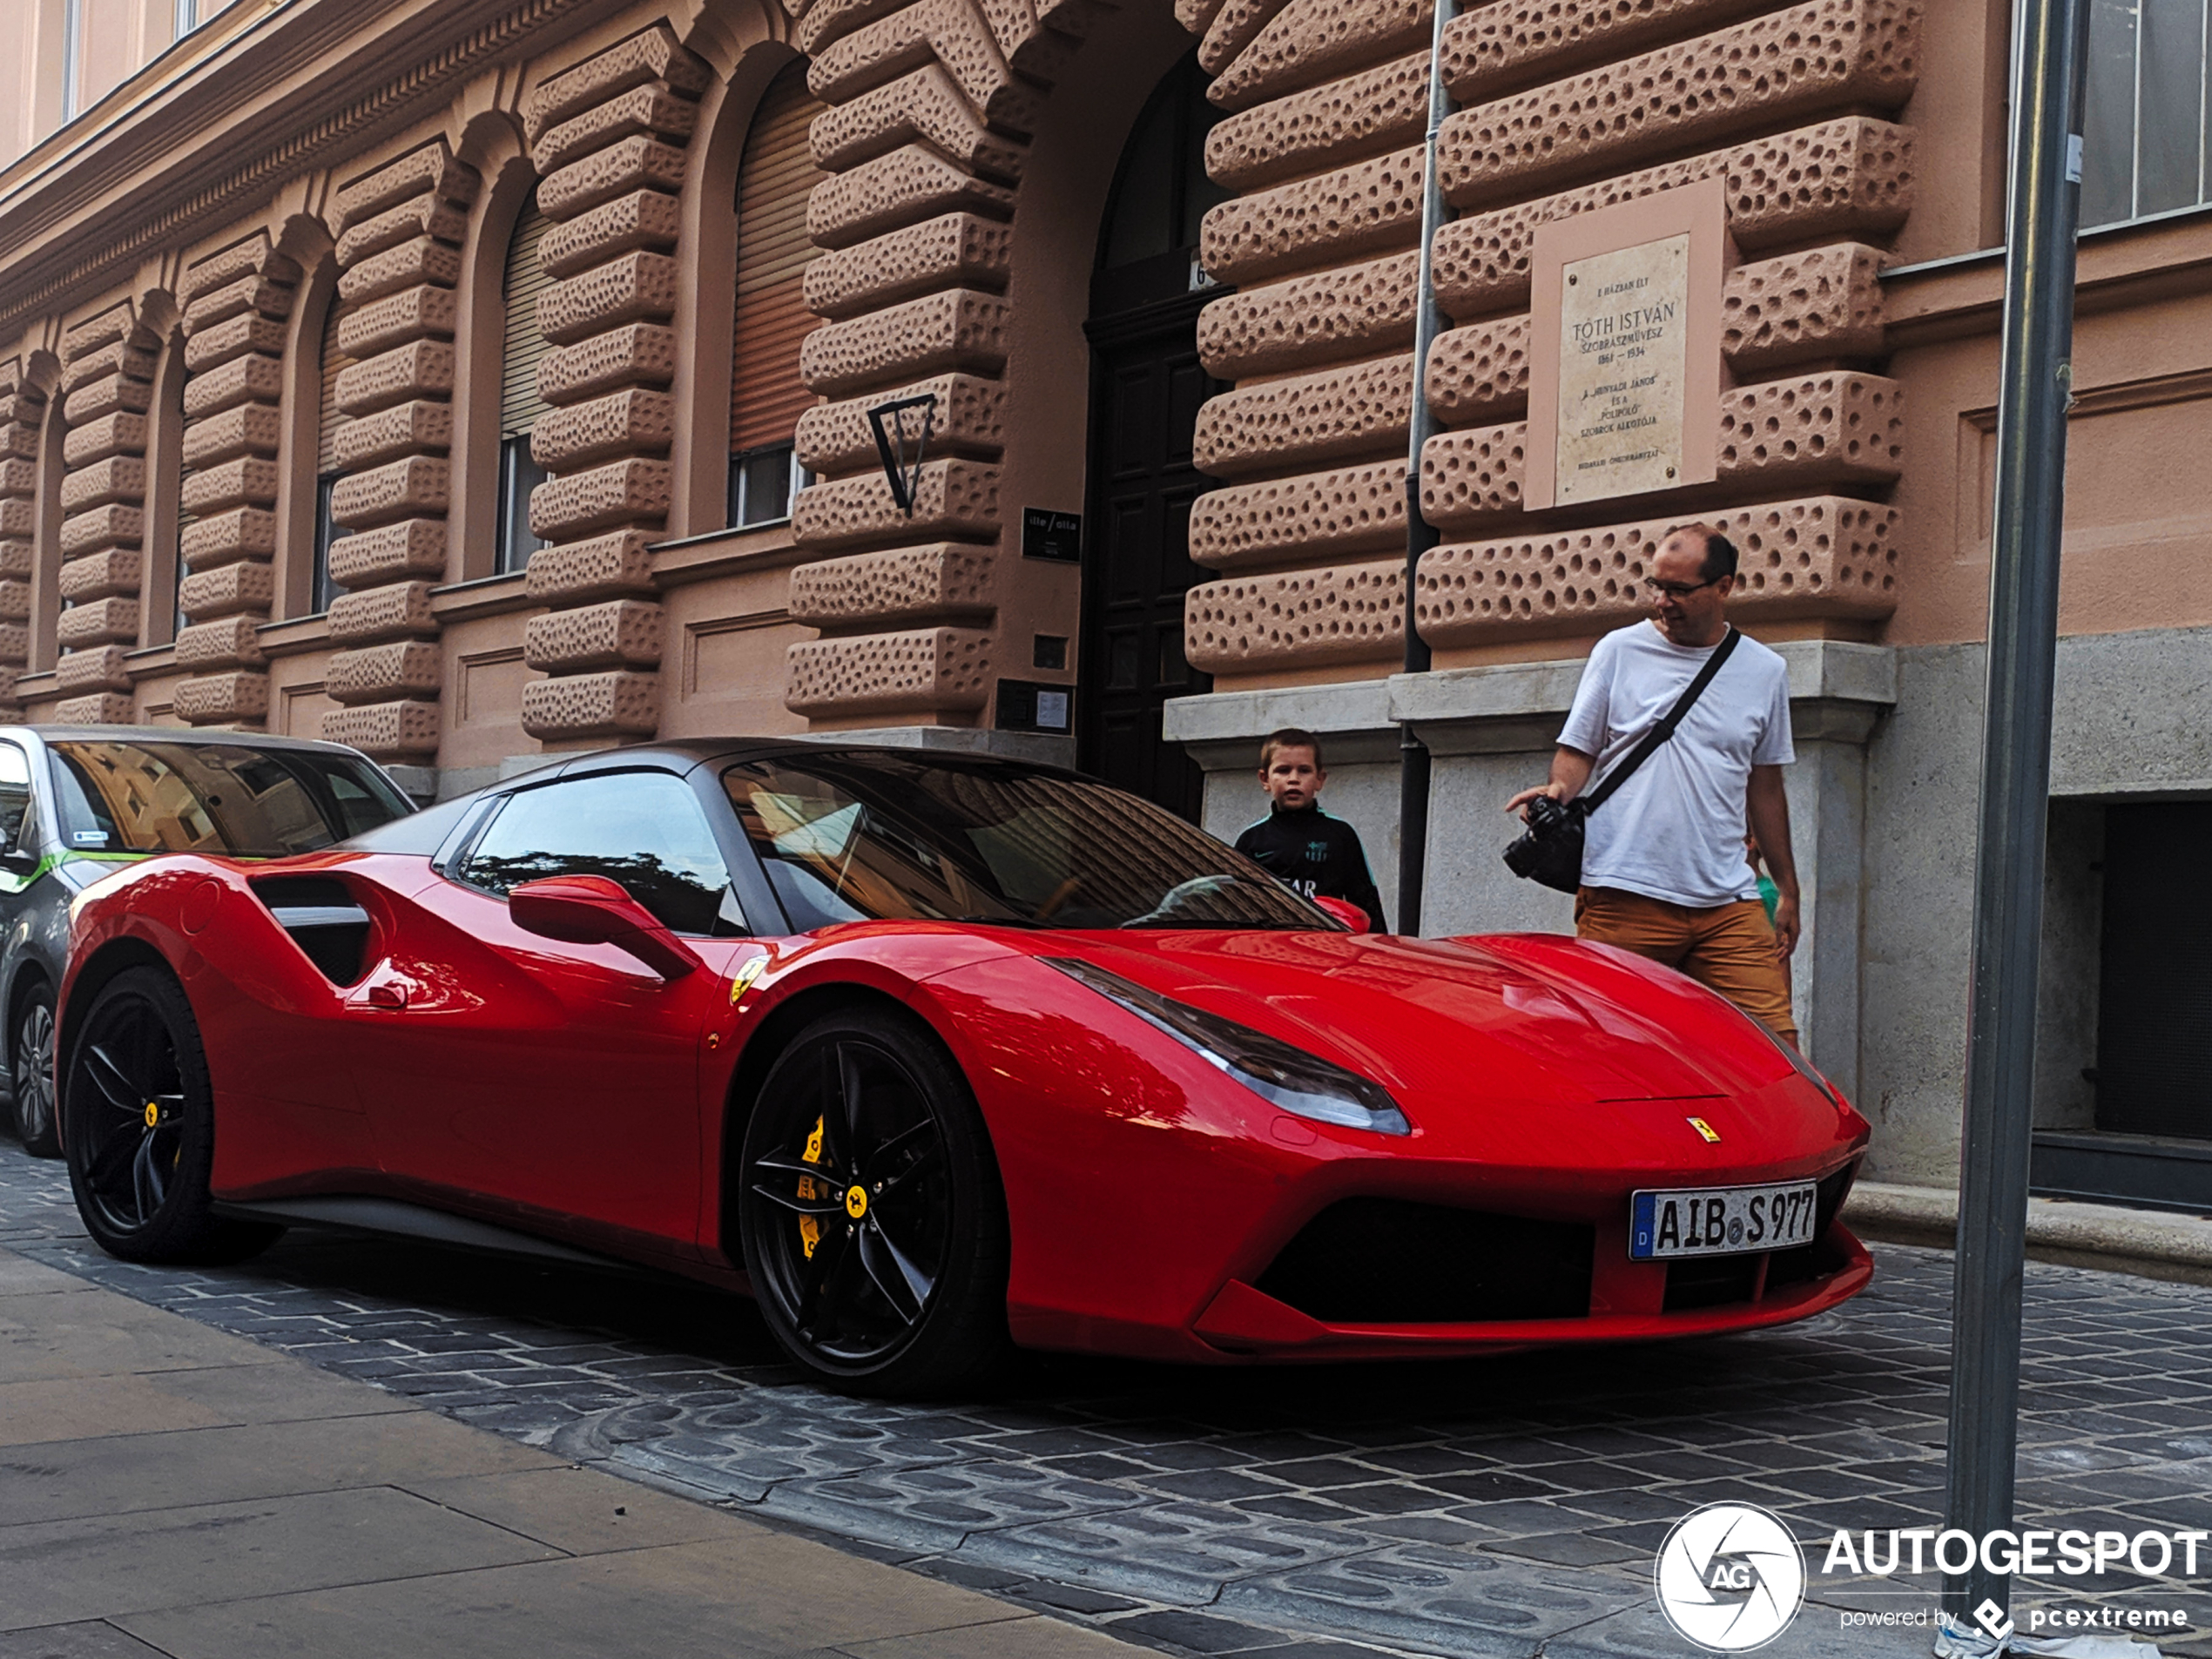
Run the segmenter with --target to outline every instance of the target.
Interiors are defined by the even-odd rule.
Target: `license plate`
[[[1631,1199],[1630,1258],[1639,1260],[1753,1253],[1806,1244],[1814,1238],[1816,1198],[1813,1181],[1766,1186],[1636,1191]]]

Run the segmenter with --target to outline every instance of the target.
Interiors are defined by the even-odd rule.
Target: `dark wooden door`
[[[1224,387],[1206,374],[1195,348],[1196,297],[1092,324],[1096,348],[1089,467],[1090,489],[1082,637],[1078,678],[1079,752],[1084,769],[1197,822],[1202,804],[1203,773],[1177,745],[1162,739],[1162,712],[1167,699],[1208,691],[1211,678],[1189,668],[1184,651],[1184,593],[1209,575],[1189,558],[1189,526],[1193,501],[1214,482],[1191,465],[1194,428],[1201,404]]]

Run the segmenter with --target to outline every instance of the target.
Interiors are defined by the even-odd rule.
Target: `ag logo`
[[[1660,1608],[1676,1632],[1708,1651],[1734,1653],[1761,1648],[1788,1628],[1802,1604],[1806,1572],[1801,1550],[1784,1523],[1767,1511],[1743,1504],[1716,1503],[1696,1509],[1669,1532],[1658,1554],[1654,1579]]]

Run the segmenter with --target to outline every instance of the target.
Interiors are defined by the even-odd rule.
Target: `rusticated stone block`
[[[1723,141],[1750,129],[1857,105],[1895,109],[1911,95],[1917,73],[1917,0],[1813,0],[1524,93],[1503,98],[1447,118],[1440,135],[1439,169],[1447,199],[1464,209],[1603,169],[1659,132],[1677,145]]]
[[[285,423],[280,407],[263,403],[246,403],[192,422],[185,433],[181,454],[186,469],[206,468],[245,455],[273,457],[279,453]]]
[[[1010,189],[971,176],[927,146],[912,144],[817,183],[810,195],[807,213],[808,234],[817,246],[833,250],[947,213],[974,211],[986,215],[1011,216],[1014,194]]]
[[[269,697],[269,681],[266,673],[244,669],[179,681],[173,694],[173,712],[190,725],[246,725],[261,722],[266,716]]]
[[[138,547],[142,542],[145,516],[138,507],[112,502],[64,519],[59,534],[59,547],[64,559],[101,551],[112,547]]]
[[[651,595],[654,590],[650,533],[639,531],[623,531],[562,546],[540,548],[531,554],[526,577],[526,593],[533,603],[569,605],[626,597]]]
[[[411,198],[426,194],[464,206],[474,202],[480,181],[475,171],[455,158],[441,138],[341,187],[334,199],[335,228],[341,236],[359,222]]]
[[[104,378],[67,395],[64,405],[65,420],[71,428],[90,423],[115,410],[144,415],[151,407],[152,388],[148,382],[116,375]],[[192,388],[188,383],[187,398],[189,403]]]
[[[276,320],[287,316],[295,292],[291,283],[277,283],[260,276],[249,276],[201,295],[185,311],[184,326],[188,336],[244,314],[253,314]]]
[[[1190,589],[1185,599],[1185,653],[1192,666],[1211,673],[1247,673],[1281,667],[1400,658],[1403,650],[1405,569],[1403,559],[1202,583]]]
[[[1426,51],[1315,89],[1268,103],[1217,124],[1206,140],[1206,171],[1217,183],[1244,190],[1261,187],[1365,154],[1397,149],[1423,138],[1427,110]],[[1364,11],[1331,2],[1337,17],[1364,17]]]
[[[804,294],[808,309],[826,320],[841,320],[938,289],[962,287],[997,290],[1004,288],[1010,266],[1011,226],[966,214],[949,214],[814,259],[805,269]]]
[[[35,504],[27,497],[0,501],[0,537],[5,537],[10,544],[18,540],[27,540],[36,532],[37,526]]]
[[[144,415],[117,411],[84,426],[70,429],[64,442],[64,463],[73,468],[119,454],[143,455],[148,440],[149,423]]]
[[[352,529],[364,529],[395,522],[444,514],[450,496],[451,463],[442,457],[415,455],[341,478],[333,489],[331,515],[335,523]]]
[[[333,542],[328,560],[333,582],[342,588],[359,590],[412,577],[442,577],[446,570],[448,529],[442,520],[421,519],[386,525],[367,532],[339,537]]]
[[[336,400],[341,409],[350,415],[365,415],[416,397],[449,397],[455,384],[455,350],[450,342],[424,339],[345,368],[337,377]]]
[[[1423,449],[1421,509],[1423,519],[1433,527],[1447,532],[1480,526],[1518,513],[1522,509],[1527,423],[1515,423],[1440,435],[1428,441]]]
[[[64,514],[71,514],[118,501],[136,507],[144,501],[146,484],[146,467],[143,458],[129,455],[117,455],[67,474],[59,492]]]
[[[395,698],[428,698],[436,697],[442,682],[442,651],[436,644],[420,641],[402,641],[361,649],[337,651],[329,658],[325,675],[325,688],[334,701],[346,705],[378,703]]]
[[[664,624],[663,607],[657,603],[625,598],[579,608],[559,610],[533,617],[525,625],[523,656],[529,666],[558,673],[577,673],[608,669],[657,667],[660,662]]]
[[[324,713],[320,730],[323,740],[347,745],[379,760],[435,755],[439,745],[439,709],[435,703],[404,700],[359,707],[341,707]]]
[[[620,196],[644,188],[679,193],[685,165],[685,151],[646,137],[635,137],[583,158],[540,180],[537,200],[541,210],[555,219],[567,219]]]
[[[361,304],[403,290],[426,285],[452,287],[460,280],[462,263],[461,250],[426,237],[379,253],[341,274],[339,282],[339,297],[348,304]]]
[[[789,648],[786,706],[797,713],[817,717],[851,714],[966,711],[983,706],[990,682],[992,635],[976,629],[938,628],[802,643]]]
[[[192,374],[199,374],[251,351],[280,358],[285,348],[286,326],[281,320],[250,312],[190,335],[185,347],[185,366]]]
[[[135,308],[126,299],[68,328],[63,335],[61,355],[64,366],[86,357],[131,335],[138,327]]]
[[[277,522],[273,513],[255,509],[242,508],[185,526],[179,536],[180,552],[188,570],[211,570],[239,559],[266,560],[273,556],[277,543]]]
[[[810,145],[817,166],[827,172],[840,172],[911,143],[926,143],[975,172],[1009,184],[1018,182],[1026,149],[986,128],[940,64],[933,63],[817,116],[810,127]]]
[[[296,284],[301,275],[295,262],[273,249],[267,231],[260,229],[227,247],[202,259],[189,266],[177,290],[177,303],[186,307],[204,294],[249,274],[266,275],[275,281]]]
[[[1431,348],[1426,388],[1432,410],[1447,425],[1462,425],[1498,417],[1526,408],[1529,376],[1529,320],[1525,314],[1450,330],[1438,335]]]
[[[1007,302],[995,295],[956,289],[813,330],[801,345],[801,378],[811,389],[832,396],[853,394],[894,380],[917,379],[958,369],[995,373],[1004,366],[1009,316]]]
[[[622,139],[642,135],[665,140],[682,147],[696,129],[698,108],[691,98],[679,95],[665,83],[655,82],[638,84],[552,127],[532,146],[531,160],[541,176]]]
[[[1831,372],[1734,388],[1722,395],[1718,465],[1723,477],[1768,481],[1794,488],[1828,482],[1888,482],[1902,472],[1904,426],[1902,386],[1896,381],[1865,374]]]
[[[341,267],[351,267],[374,255],[424,236],[459,246],[465,239],[468,213],[433,195],[425,194],[359,222],[339,239],[335,253]]]
[[[1201,408],[1194,438],[1193,462],[1199,469],[1218,477],[1235,478],[1262,471],[1352,458],[1406,445],[1413,395],[1413,358],[1408,354],[1293,379],[1271,381],[1217,395]]]
[[[105,691],[127,692],[131,685],[125,651],[120,644],[63,651],[55,665],[56,687],[64,694],[78,695]]]
[[[0,626],[0,664],[6,664],[18,670],[28,661],[30,635],[28,626]],[[11,678],[7,688],[11,698],[16,688]]]
[[[657,253],[635,251],[550,287],[536,300],[536,315],[541,332],[556,344],[570,345],[601,332],[639,321],[663,321],[674,311],[680,271],[676,260]]]
[[[368,416],[348,421],[341,426],[332,443],[335,459],[341,469],[355,470],[425,451],[445,452],[450,446],[454,415],[450,403],[415,400]]]
[[[31,591],[30,583],[23,579],[0,579],[0,621],[8,624],[23,624],[30,616]]]
[[[1220,73],[1251,44],[1284,8],[1285,0],[1226,0],[1202,37],[1197,56],[1200,65],[1210,76]]]
[[[537,388],[541,397],[554,404],[565,404],[636,384],[664,388],[673,379],[678,345],[674,330],[656,325],[635,325],[599,335],[572,347],[553,349],[540,362]]]
[[[1416,595],[1417,626],[1431,645],[1453,647],[1565,633],[1593,633],[1632,621],[1647,609],[1639,587],[1673,518],[1543,534],[1501,541],[1443,544],[1421,556]],[[1741,580],[1730,603],[1731,616],[1751,622],[1811,617],[1879,617],[1896,605],[1895,509],[1831,496],[1737,509],[1708,516],[1739,548]]]
[[[184,411],[188,421],[199,421],[245,403],[254,402],[275,405],[280,401],[284,380],[282,361],[278,358],[255,354],[233,360],[204,374],[189,377],[185,389]],[[143,413],[149,400],[142,399],[125,406]]]
[[[1466,105],[1633,53],[1657,41],[1728,24],[1757,10],[1770,0],[1641,0],[1628,5],[1614,0],[1508,0],[1464,12],[1446,25],[1443,74],[1453,98]]]
[[[428,337],[450,339],[456,330],[457,295],[450,289],[426,286],[393,294],[355,309],[341,318],[337,332],[338,350],[348,356],[365,360],[394,347]]]
[[[609,201],[546,232],[538,251],[542,266],[556,279],[575,276],[618,254],[637,250],[665,252],[675,246],[679,236],[680,214],[678,199],[654,190],[640,190]]]
[[[643,459],[627,459],[550,481],[534,489],[529,509],[532,531],[545,541],[558,542],[583,537],[598,531],[665,519],[671,496],[672,469],[667,462]]]
[[[212,620],[236,614],[266,617],[273,602],[274,576],[273,565],[249,559],[185,577],[179,589],[179,606],[185,615],[195,622]]]
[[[98,350],[71,361],[64,371],[61,383],[64,393],[75,391],[97,380],[119,374],[130,379],[151,381],[154,378],[158,362],[158,350],[133,338],[114,341]]]
[[[137,550],[112,548],[107,551],[71,560],[61,567],[57,585],[63,598],[74,602],[121,596],[134,596],[139,591],[144,560]]]
[[[661,678],[658,673],[619,670],[534,681],[524,687],[521,724],[527,733],[545,741],[652,735],[658,728]]]
[[[1418,146],[1218,205],[1206,214],[1201,230],[1201,260],[1205,269],[1221,281],[1242,284],[1312,263],[1345,261],[1403,246],[1419,237],[1423,154]]]
[[[1190,34],[1202,37],[1221,9],[1224,0],[1175,0],[1174,12],[1179,24]]]
[[[1035,131],[1041,105],[1037,90],[1018,79],[972,0],[920,0],[853,32],[814,56],[808,72],[808,86],[817,98],[831,105],[843,105],[870,89],[935,61],[941,63],[965,99],[986,124],[999,131],[1026,134]]]
[[[435,638],[439,630],[430,600],[430,583],[412,580],[344,594],[334,601],[329,614],[330,637],[334,644],[354,647],[405,638]]]
[[[999,467],[956,458],[925,462],[918,477],[912,516],[900,513],[880,472],[813,486],[801,492],[792,509],[792,538],[801,547],[826,549],[855,545],[866,542],[916,538],[981,539],[995,536],[999,524]]]
[[[1338,557],[1403,543],[1406,536],[1405,457],[1394,460],[1216,490],[1198,498],[1192,509],[1189,534],[1190,558],[1204,568],[1223,570],[1246,570],[1257,565]]]
[[[255,619],[241,614],[194,624],[179,631],[175,640],[175,659],[179,666],[199,672],[261,666],[266,661],[258,644]]]
[[[678,44],[667,25],[657,24],[548,80],[526,98],[523,107],[526,134],[534,145],[550,129],[637,86],[658,81],[689,98],[698,98],[711,83],[711,74],[704,62]]]
[[[1434,270],[1439,303],[1460,319],[1528,304],[1528,257],[1535,226],[1714,176],[1727,180],[1730,234],[1743,249],[1840,234],[1884,233],[1903,224],[1912,193],[1912,136],[1908,129],[1853,116],[1676,162],[1445,225],[1435,241]]]
[[[34,425],[21,423],[0,424],[0,455],[30,459],[38,454],[38,428]]]
[[[103,692],[64,698],[54,705],[51,718],[55,724],[71,725],[131,725],[136,721],[133,700],[128,693]]]
[[[819,476],[832,476],[880,464],[867,409],[883,402],[927,395],[935,398],[927,455],[957,453],[995,458],[1005,445],[1004,411],[1008,390],[1003,383],[965,374],[951,374],[857,400],[817,406],[800,415],[793,441],[800,465]],[[915,415],[903,416],[913,431]]]
[[[676,417],[674,401],[667,394],[653,390],[632,388],[555,410],[541,418],[530,434],[531,453],[541,467],[562,473],[637,453],[665,453],[672,442]]]
[[[891,627],[944,619],[988,619],[996,608],[991,588],[996,553],[990,548],[944,543],[860,554],[801,565],[792,570],[787,610],[793,620],[820,628],[849,630],[860,626]]]
[[[37,470],[34,463],[28,459],[10,458],[0,459],[0,498],[34,496],[37,488]]]
[[[1814,357],[1867,357],[1879,354],[1883,349],[1884,304],[1879,276],[1884,257],[1876,248],[1847,243],[1741,266],[1730,273],[1723,292],[1723,349],[1738,373],[1756,372]]]
[[[60,613],[57,627],[57,640],[64,650],[84,650],[111,643],[135,644],[139,634],[139,604],[135,596],[109,597],[71,604]]]
[[[181,503],[185,511],[194,516],[212,516],[241,506],[270,507],[276,502],[281,474],[276,462],[259,457],[245,457],[188,475],[182,483]]]
[[[813,57],[839,38],[867,24],[875,21],[894,9],[898,0],[812,0],[800,20],[793,42],[804,54]]]

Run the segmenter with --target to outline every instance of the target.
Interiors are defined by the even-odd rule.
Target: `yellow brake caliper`
[[[820,1229],[817,1218],[812,1216],[802,1216],[799,1226],[806,1258],[811,1261],[820,1239]],[[824,1119],[819,1117],[810,1134],[802,1157],[807,1163],[819,1163],[821,1157],[824,1134]],[[811,1200],[818,1196],[815,1182],[812,1177],[800,1176],[798,1184],[798,1196],[803,1200]]]

